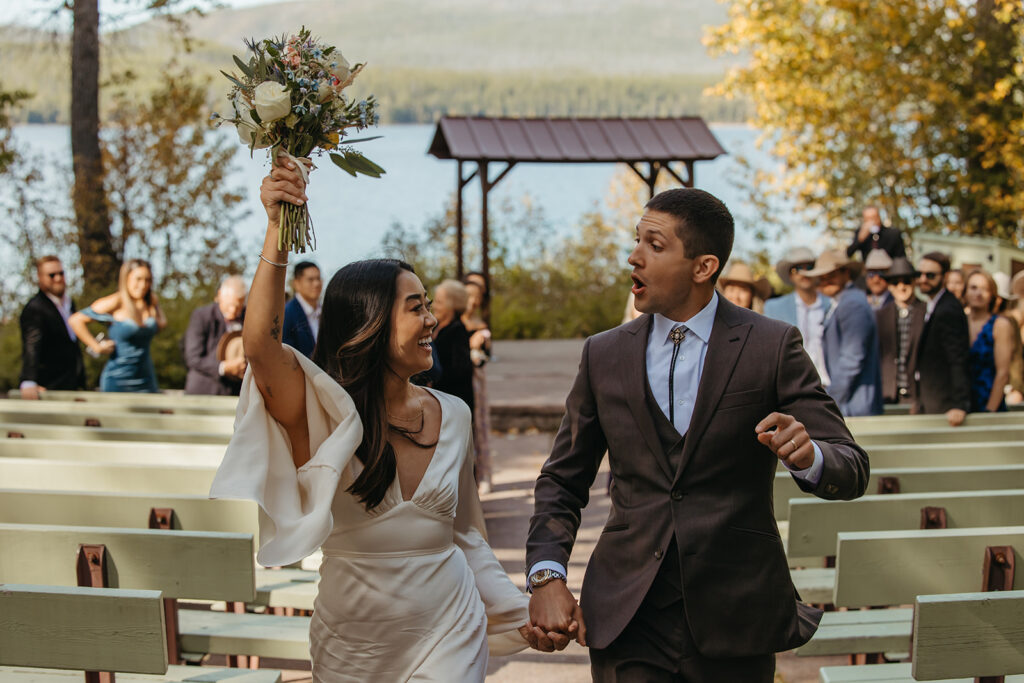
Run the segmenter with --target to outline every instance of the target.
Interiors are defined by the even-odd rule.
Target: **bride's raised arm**
[[[278,249],[278,226],[281,201],[299,205],[306,201],[305,184],[293,162],[280,157],[261,185],[260,197],[268,218],[266,234],[258,266],[249,293],[243,329],[243,338],[245,353],[258,388],[263,397],[268,413],[285,428],[291,441],[293,461],[298,468],[310,459],[309,438],[305,401],[305,376],[293,352],[283,346],[281,340],[283,326],[288,253]]]

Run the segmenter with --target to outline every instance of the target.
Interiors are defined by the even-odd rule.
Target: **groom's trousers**
[[[597,683],[770,683],[774,680],[775,654],[723,659],[709,659],[697,652],[687,621],[682,593],[678,561],[678,549],[673,539],[651,587],[636,613],[620,635],[606,649],[590,649],[593,680]]]

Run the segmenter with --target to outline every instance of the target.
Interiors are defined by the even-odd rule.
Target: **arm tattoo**
[[[270,333],[271,337],[277,342],[280,338],[280,315],[275,315]]]

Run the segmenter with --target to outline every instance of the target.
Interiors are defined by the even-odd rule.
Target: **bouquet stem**
[[[296,205],[282,202],[279,219],[278,242],[278,250],[299,253],[304,253],[308,247],[315,250],[315,238],[312,221],[306,204]]]

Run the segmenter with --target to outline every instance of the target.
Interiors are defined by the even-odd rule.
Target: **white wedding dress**
[[[354,453],[362,437],[362,427],[351,398],[335,381],[299,352],[293,351],[305,373],[311,459],[296,471],[285,430],[267,412],[250,370],[243,381],[232,439],[212,486],[210,497],[252,499],[259,504],[260,539],[257,561],[266,567],[293,564],[322,546],[321,578],[310,629],[313,680],[317,682],[356,681],[484,681],[489,654],[507,655],[527,647],[517,628],[528,621],[528,599],[510,580],[486,542],[483,516],[474,481],[471,412],[462,401],[432,389],[441,406],[442,418],[438,444],[421,482],[409,501],[403,501],[397,476],[380,505],[370,513],[346,490],[362,468]]]

